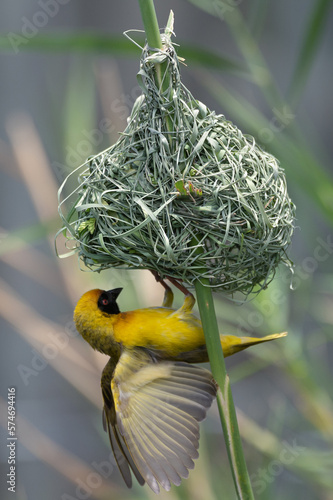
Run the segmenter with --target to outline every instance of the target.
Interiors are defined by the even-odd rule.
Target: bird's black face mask
[[[118,297],[122,290],[122,288],[118,288],[107,291],[103,291],[100,296],[98,300],[98,307],[101,311],[106,313],[109,314],[116,314],[120,313],[120,311],[116,301],[117,297]]]

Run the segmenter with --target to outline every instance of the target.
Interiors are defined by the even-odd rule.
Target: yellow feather
[[[97,302],[102,290],[93,290],[83,295],[75,308],[74,319],[78,330],[93,348],[111,356],[114,354],[120,344],[128,348],[141,347],[163,352],[168,359],[176,358],[184,353],[193,351],[205,345],[205,338],[200,320],[191,312],[162,307],[140,309],[112,315],[103,313],[97,306]],[[288,333],[284,333],[269,335],[262,338],[242,337],[220,334],[222,348],[225,356],[231,355],[253,345],[284,337]],[[207,355],[203,351],[202,358],[196,361],[207,361]]]
[[[209,361],[201,321],[191,312],[195,301],[192,295],[186,296],[182,307],[177,310],[172,309],[172,294],[167,287],[164,305],[169,307],[148,308],[120,313],[115,300],[122,289],[117,289],[107,292],[97,289],[85,293],[78,302],[74,312],[74,321],[83,338],[95,349],[111,357],[102,373],[101,385],[104,402],[104,426],[108,433],[117,464],[127,486],[131,488],[133,473],[140,484],[147,483],[156,494],[160,491],[160,486],[169,491],[172,483],[178,485],[194,466],[193,460],[198,457],[199,435],[199,422],[204,418],[216,395],[216,385],[210,372],[190,364]],[[221,345],[225,356],[229,356],[250,346],[286,336],[285,332],[260,338],[220,335]]]

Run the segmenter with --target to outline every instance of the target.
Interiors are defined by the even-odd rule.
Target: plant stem
[[[236,490],[239,500],[254,500],[243,452],[238,426],[236,414],[231,391],[229,378],[227,374],[218,329],[211,289],[207,286],[209,281],[203,279],[201,284],[198,280],[195,285],[200,314],[205,334],[208,353],[213,375],[220,388],[220,391],[217,398],[222,426]],[[162,44],[153,0],[138,0],[145,29],[148,44],[151,49],[162,49]],[[161,92],[168,92],[169,84],[168,63],[155,63],[157,81]],[[172,132],[170,120],[169,114],[167,120],[167,129]],[[172,16],[172,12],[168,24],[172,32]],[[171,134],[168,141],[171,142]]]
[[[212,293],[207,279],[201,279],[201,282],[196,281],[195,286],[200,315],[205,335],[206,342],[212,373],[220,389],[217,398],[218,407],[233,477],[235,486],[239,500],[254,500],[254,498],[245,460],[238,425],[236,413],[231,391],[230,382],[226,369],[216,317]]]
[[[138,0],[139,4],[148,44],[150,48],[155,49],[162,49],[162,42],[159,29],[156,13],[154,5],[153,0]],[[165,74],[166,74],[167,67],[165,63],[160,64],[155,62],[156,78],[157,82],[162,92],[167,89]]]
[[[163,46],[161,38],[153,0],[138,0],[145,30],[148,45],[152,49],[163,49]],[[170,98],[170,75],[168,69],[168,62],[154,63],[156,74],[156,82],[159,88],[161,95],[168,101]],[[171,146],[172,143],[172,132],[174,128],[171,114],[167,114],[166,119],[166,125],[168,133],[168,141]],[[171,10],[170,14],[165,32],[166,36],[171,36],[173,28],[173,13]]]
[[[145,31],[148,44],[151,48],[156,48],[161,49],[162,45],[156,13],[154,5],[153,0],[138,0]]]

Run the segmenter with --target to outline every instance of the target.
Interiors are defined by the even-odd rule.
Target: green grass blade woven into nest
[[[222,115],[217,115],[195,99],[181,81],[177,56],[169,36],[163,35],[163,50],[152,51],[147,46],[143,49],[138,77],[143,93],[136,101],[128,121],[128,126],[114,145],[90,159],[67,177],[59,191],[59,211],[64,223],[67,237],[76,241],[78,255],[87,267],[99,271],[107,268],[118,267],[156,270],[161,276],[171,275],[192,286],[196,279],[207,278],[211,286],[227,293],[241,292],[246,295],[267,285],[280,261],[291,267],[286,251],[289,246],[294,226],[294,206],[288,195],[284,172],[275,157],[259,148],[253,137],[245,135]],[[168,86],[162,83],[163,92],[156,84],[154,63],[167,63]],[[73,175],[79,177],[79,185],[71,194],[63,199],[63,192]],[[65,205],[70,212],[65,214]]]

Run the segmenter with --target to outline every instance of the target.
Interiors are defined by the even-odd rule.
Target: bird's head
[[[106,291],[98,289],[91,290],[82,295],[75,308],[74,315],[74,321],[77,329],[82,336],[86,340],[95,348],[101,350],[99,345],[103,336],[112,336],[113,328],[113,320],[120,311],[116,300],[123,288],[118,288]]]
[[[111,314],[118,314],[120,311],[116,300],[121,292],[123,288],[117,288],[112,290],[104,291],[98,291],[101,292],[98,297],[97,304],[98,309],[104,313]]]
[[[118,314],[120,311],[116,300],[121,292],[123,288],[117,288],[110,290],[106,291],[98,289],[94,289],[89,291],[82,295],[78,302],[75,310],[82,311],[80,310],[85,309],[90,314],[100,311],[101,313],[114,314]]]

